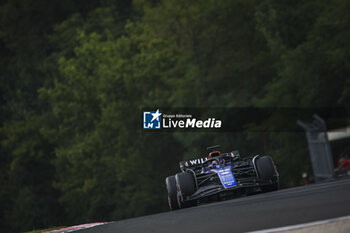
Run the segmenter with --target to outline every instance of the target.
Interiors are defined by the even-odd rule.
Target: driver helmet
[[[220,164],[218,162],[217,160],[213,160],[211,163],[212,168],[213,167],[215,167]]]

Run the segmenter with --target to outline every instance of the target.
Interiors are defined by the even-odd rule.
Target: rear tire
[[[177,190],[177,194],[178,206],[181,208],[185,208],[189,207],[194,206],[196,205],[196,201],[186,201],[186,198],[192,195],[197,189],[195,179],[192,173],[184,172],[183,173],[179,173],[175,175],[176,184]]]
[[[178,204],[177,197],[177,189],[176,185],[175,176],[170,176],[165,179],[167,180],[165,180],[168,193],[168,203],[170,210],[175,210],[180,208]]]

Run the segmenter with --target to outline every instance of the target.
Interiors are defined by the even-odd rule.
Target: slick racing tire
[[[255,163],[256,169],[258,173],[259,178],[266,181],[273,182],[270,184],[261,186],[261,190],[264,192],[268,192],[278,190],[278,183],[276,179],[276,172],[275,167],[272,160],[270,156],[261,156],[263,157],[259,157]]]
[[[165,179],[167,180],[165,180],[168,193],[168,203],[170,210],[176,210],[180,208],[178,204],[177,195],[177,189],[176,185],[175,176],[170,176]]]
[[[265,180],[269,180],[273,178],[276,174],[275,168],[271,158],[270,156],[261,156],[263,157],[259,157],[255,163],[256,169],[258,173],[259,178]]]
[[[178,206],[181,208],[185,208],[190,207],[196,205],[196,201],[185,201],[186,197],[190,196],[197,190],[196,183],[193,173],[183,172],[183,173],[179,173],[175,175],[176,184],[177,190],[177,194]]]

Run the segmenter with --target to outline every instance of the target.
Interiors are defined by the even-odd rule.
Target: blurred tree
[[[350,71],[349,66],[349,47],[345,41],[350,39],[348,30],[350,19],[347,14],[340,13],[349,10],[349,2],[336,0],[325,3],[320,3],[316,1],[300,2],[289,2],[267,1],[261,4],[257,16],[259,28],[265,35],[271,49],[281,58],[274,64],[278,70],[278,75],[265,85],[266,95],[262,98],[256,98],[252,101],[258,106],[265,107],[314,107],[349,106],[347,99],[349,98],[348,92]],[[275,143],[275,149],[271,148],[271,153],[281,164],[281,176],[286,180],[282,180],[284,185],[295,185],[301,182],[300,178],[302,171],[310,171],[311,167],[306,148],[303,135],[297,134],[270,134],[269,140]],[[274,121],[264,123],[273,127]],[[291,168],[295,168],[296,175],[292,175]]]
[[[20,231],[24,231],[33,227],[43,227],[60,221],[60,208],[57,204],[56,200],[58,193],[52,188],[52,181],[55,173],[55,169],[50,162],[53,156],[53,149],[51,145],[47,143],[40,132],[40,128],[43,127],[41,118],[36,115],[28,115],[26,121],[14,121],[9,124],[5,124],[1,131],[1,133],[6,135],[6,139],[2,141],[2,147],[6,148],[5,153],[11,154],[11,160],[7,160],[8,165],[7,172],[3,178],[5,181],[3,191],[6,194],[7,202],[4,206],[4,220],[13,230]]]
[[[65,219],[60,213],[60,207],[57,201],[59,194],[52,186],[55,173],[52,160],[55,156],[54,151],[55,139],[46,137],[49,133],[48,126],[55,123],[50,110],[50,106],[46,99],[39,100],[37,90],[42,86],[48,87],[53,86],[54,79],[59,77],[57,66],[57,61],[59,56],[73,51],[76,44],[69,38],[76,38],[77,30],[89,23],[91,30],[102,28],[107,24],[122,28],[131,12],[131,1],[53,1],[49,3],[45,1],[27,1],[8,0],[0,3],[0,67],[2,71],[0,75],[1,82],[0,87],[1,102],[0,117],[1,125],[0,172],[3,176],[0,180],[1,189],[0,196],[1,210],[0,215],[4,220],[0,227],[6,231],[21,231],[63,223]],[[54,25],[71,16],[81,19],[72,29],[74,36],[65,33],[64,41],[59,40],[54,36],[50,37],[54,31]],[[112,9],[99,8],[90,15],[90,11],[99,6],[108,6]],[[111,10],[113,10],[113,17],[106,17],[107,15]],[[86,16],[90,21],[85,23]],[[114,22],[119,21],[121,26]]]
[[[108,29],[103,35],[92,33],[87,35],[82,31],[79,36],[79,45],[75,48],[73,57],[69,59],[62,57],[59,62],[62,79],[56,82],[53,89],[41,89],[42,98],[48,98],[52,104],[54,114],[57,119],[57,125],[48,133],[56,136],[58,145],[56,152],[57,181],[55,185],[63,194],[60,201],[66,209],[66,213],[73,223],[86,221],[128,217],[152,212],[156,209],[162,208],[165,198],[161,198],[164,193],[159,185],[168,171],[168,167],[160,167],[154,170],[154,164],[160,163],[165,164],[169,160],[173,163],[181,157],[180,152],[181,147],[177,142],[169,144],[172,136],[166,133],[162,138],[144,135],[139,117],[135,112],[141,112],[141,107],[156,103],[161,105],[166,103],[167,85],[162,81],[173,64],[175,57],[168,55],[172,52],[165,41],[155,38],[152,29],[140,24],[127,25],[128,37],[115,38]]]
[[[107,221],[166,210],[166,192],[164,188],[164,177],[177,171],[178,161],[202,154],[204,147],[213,144],[225,144],[224,150],[239,149],[244,156],[258,153],[271,154],[279,165],[283,187],[300,184],[299,172],[310,170],[303,134],[271,133],[277,120],[275,115],[258,127],[266,129],[266,133],[252,133],[248,128],[246,132],[213,134],[199,133],[188,134],[178,133],[146,133],[141,128],[141,109],[148,106],[191,107],[243,107],[348,106],[350,93],[349,68],[349,4],[346,0],[312,1],[307,2],[266,0],[190,1],[107,0],[95,1],[57,1],[7,0],[0,4],[0,70],[1,111],[0,186],[1,217],[7,220],[0,227],[9,231],[20,231],[59,223],[70,224],[92,221]]]

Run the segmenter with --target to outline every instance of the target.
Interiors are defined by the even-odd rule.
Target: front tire
[[[165,180],[168,193],[168,203],[170,210],[176,210],[180,208],[179,204],[178,206],[177,193],[177,189],[176,185],[175,176],[170,176],[165,179],[167,180]]]
[[[184,172],[183,173],[179,173],[175,175],[176,184],[177,190],[177,194],[178,206],[181,208],[185,208],[189,207],[194,206],[196,205],[196,201],[187,201],[186,198],[192,195],[197,189],[195,179],[192,173]]]
[[[265,181],[271,183],[260,187],[263,192],[267,192],[274,191],[278,190],[278,182],[277,173],[271,157],[269,156],[261,156],[263,157],[258,157],[258,159],[256,160],[254,165],[256,169],[258,174],[257,174],[259,178]]]
[[[255,162],[255,166],[258,174],[257,174],[259,178],[267,181],[268,180],[272,179],[276,174],[275,168],[272,160],[270,156],[261,156],[263,157],[258,157],[258,158]]]

